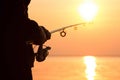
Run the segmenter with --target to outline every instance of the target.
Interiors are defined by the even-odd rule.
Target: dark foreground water
[[[50,57],[48,56],[46,60],[43,62],[35,62],[35,65],[33,69],[33,79],[36,80],[120,80],[120,57],[95,57],[91,56],[93,57],[88,56],[80,57]]]

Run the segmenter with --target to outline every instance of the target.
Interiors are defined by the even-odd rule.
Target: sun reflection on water
[[[93,56],[86,56],[82,59],[84,59],[84,62],[86,66],[86,70],[85,71],[87,80],[94,80],[94,76],[96,75],[95,68],[96,70],[96,58]]]

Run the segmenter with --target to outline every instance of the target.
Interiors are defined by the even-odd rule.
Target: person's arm
[[[29,34],[29,41],[30,39],[32,43],[38,45],[42,45],[48,40],[51,38],[51,34],[44,26],[40,26],[37,24],[38,23],[33,20],[30,20],[29,23],[28,27],[30,28],[28,29],[32,29],[28,31],[30,31]]]

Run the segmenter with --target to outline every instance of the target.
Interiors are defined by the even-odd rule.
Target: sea
[[[105,57],[101,56],[103,57],[87,56],[76,56],[78,57],[74,56],[70,57],[66,56],[48,56],[45,61],[41,62],[39,62],[35,61],[34,66],[32,69],[33,79],[34,80],[120,80],[120,57]]]

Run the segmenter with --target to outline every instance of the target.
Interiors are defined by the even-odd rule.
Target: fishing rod
[[[36,57],[36,59],[39,63],[40,62],[44,61],[46,57],[48,54],[48,50],[52,49],[51,48],[50,46],[43,45],[41,47],[40,45],[36,54],[35,53]],[[66,32],[64,30],[71,27],[81,25],[85,25],[87,23],[76,23],[78,24],[74,24],[63,27],[50,31],[51,34],[56,33],[56,32],[61,31],[60,34],[60,36],[65,37],[66,36]],[[44,46],[45,48],[42,47]]]
[[[61,31],[60,34],[60,36],[65,37],[66,36],[66,32],[64,31],[67,27],[68,28],[80,25],[85,25],[87,23],[82,22],[84,23],[79,23],[70,25],[63,27],[50,31],[51,35],[52,34],[56,32]]]

